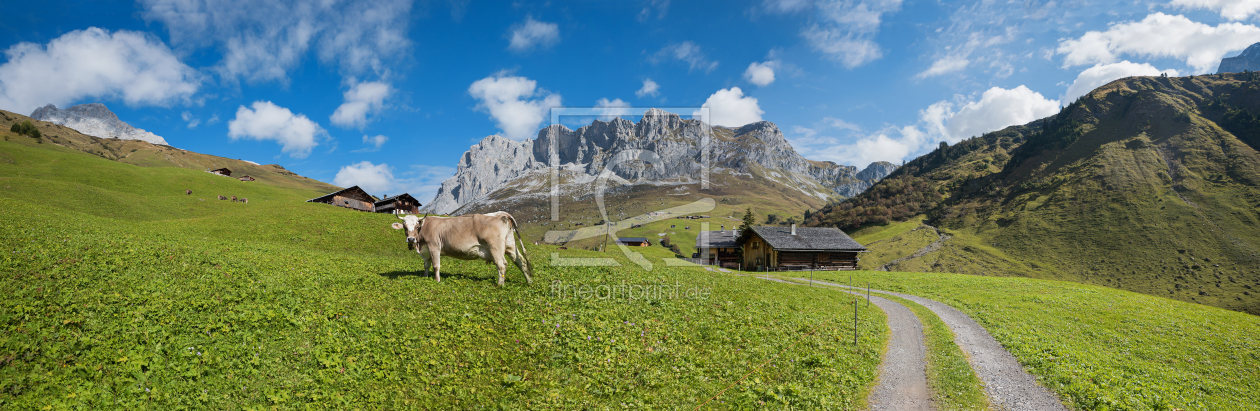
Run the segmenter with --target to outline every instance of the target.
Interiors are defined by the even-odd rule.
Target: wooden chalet
[[[651,245],[648,239],[643,237],[619,237],[617,240],[618,243],[623,244],[629,246],[633,246],[646,247]]]
[[[239,180],[243,182],[249,182],[256,181],[255,178],[252,177],[248,175],[246,175],[241,177],[237,180]]]
[[[221,168],[217,169],[211,170],[209,172],[211,173],[220,175],[225,176],[231,176],[231,172],[232,171],[227,168]]]
[[[701,264],[736,267],[741,263],[743,252],[736,240],[738,236],[736,230],[723,230],[719,231],[703,231],[699,233],[696,242],[697,257]]]
[[[419,208],[422,204],[407,193],[385,198],[374,203],[374,211],[378,213],[407,214],[418,214]]]
[[[744,267],[759,271],[828,270],[853,270],[857,268],[858,254],[868,250],[837,228],[825,227],[796,227],[794,223],[791,227],[765,226],[751,227],[752,234],[742,245]]]
[[[353,186],[342,190],[306,201],[330,204],[338,206],[357,210],[371,212],[375,211],[375,204],[378,200],[357,186]]]

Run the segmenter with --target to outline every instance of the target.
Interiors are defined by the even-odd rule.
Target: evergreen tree
[[[742,244],[748,239],[751,234],[751,229],[756,222],[755,217],[751,211],[751,208],[746,208],[746,212],[742,219],[742,224],[739,228],[740,234],[736,241],[738,244]]]

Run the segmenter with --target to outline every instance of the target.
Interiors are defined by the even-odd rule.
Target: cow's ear
[[[401,229],[405,226],[402,224],[397,222],[390,225],[394,229]]]

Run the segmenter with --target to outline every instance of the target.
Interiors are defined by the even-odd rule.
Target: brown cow
[[[241,197],[240,202],[248,204],[246,203],[248,203],[248,199],[246,198],[242,198]]]
[[[219,200],[227,200],[228,198],[224,196],[220,195],[218,197]]]
[[[192,190],[188,189],[184,190],[186,191],[186,195],[190,195],[192,194]]]
[[[476,214],[454,217],[440,217],[436,216],[421,218],[414,215],[399,217],[403,222],[390,225],[395,229],[404,229],[409,249],[417,250],[424,262],[426,276],[431,260],[436,281],[440,281],[441,255],[464,260],[482,260],[494,263],[498,270],[498,286],[504,286],[506,268],[505,253],[523,273],[528,283],[532,283],[530,262],[525,253],[524,242],[520,238],[516,221],[510,214],[501,211],[488,214]],[[521,241],[518,249],[516,241]]]
[[[232,196],[231,199],[232,202],[237,202],[238,200],[239,199],[235,196]]]

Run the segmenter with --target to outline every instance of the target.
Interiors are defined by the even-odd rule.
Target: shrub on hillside
[[[29,121],[25,121],[19,124],[15,123],[11,126],[10,131],[21,135],[26,135],[38,139],[42,137],[40,131]]]

